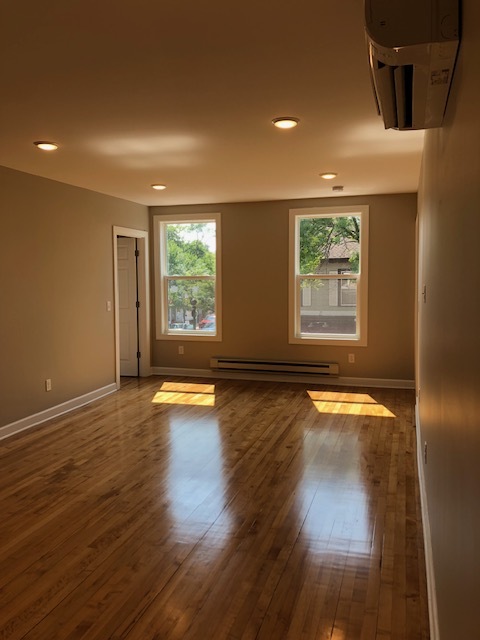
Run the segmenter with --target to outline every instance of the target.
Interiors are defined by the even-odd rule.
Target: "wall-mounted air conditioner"
[[[434,128],[442,124],[459,43],[459,0],[365,0],[365,22],[371,73],[379,113],[383,118],[386,127],[402,130]]]

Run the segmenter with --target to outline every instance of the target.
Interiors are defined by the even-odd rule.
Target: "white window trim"
[[[289,344],[341,346],[367,346],[368,326],[368,250],[369,228],[369,208],[367,204],[358,206],[320,207],[297,209],[291,209],[289,213],[289,335]],[[338,334],[327,334],[323,338],[318,335],[309,336],[300,334],[300,288],[296,286],[299,275],[296,271],[298,260],[298,248],[299,218],[314,217],[320,215],[334,217],[361,215],[361,246],[359,275],[355,277],[357,281],[357,337],[342,337]],[[328,279],[329,275],[322,275],[322,279]]]
[[[220,342],[222,338],[222,307],[221,250],[221,213],[205,213],[203,214],[160,214],[154,216],[154,250],[155,314],[156,340],[172,340],[212,342]],[[165,289],[166,257],[163,248],[163,236],[162,225],[167,224],[183,223],[216,222],[216,262],[215,285],[215,300],[216,330],[214,335],[191,333],[187,331],[169,330],[163,311],[165,307],[166,293]],[[208,280],[211,276],[205,276]]]

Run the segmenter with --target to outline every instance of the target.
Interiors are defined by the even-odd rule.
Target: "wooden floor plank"
[[[429,640],[424,556],[416,463],[413,391],[380,389],[364,390],[284,383],[154,377],[146,379],[125,379],[119,392],[0,443],[0,638],[6,640],[273,640]]]

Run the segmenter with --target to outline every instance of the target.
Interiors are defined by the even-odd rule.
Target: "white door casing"
[[[140,376],[145,377],[151,375],[150,303],[149,276],[148,235],[148,231],[116,226],[113,226],[113,260],[115,333],[115,372],[116,386],[120,389],[120,378],[121,374],[120,361],[120,320],[119,297],[118,256],[117,240],[119,237],[136,238],[139,255],[137,260],[138,270],[138,298],[140,303],[138,317],[138,331],[139,345],[141,356],[139,362]]]

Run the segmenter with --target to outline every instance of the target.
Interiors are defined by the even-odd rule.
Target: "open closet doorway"
[[[120,353],[120,376],[134,376],[139,377],[140,358],[141,354],[139,343],[139,311],[138,282],[138,263],[139,252],[137,247],[138,241],[135,237],[117,237],[117,264],[118,286],[119,333]]]
[[[151,374],[150,358],[149,293],[148,270],[148,232],[121,227],[113,227],[114,289],[115,301],[114,305],[115,323],[115,358],[116,384],[119,389],[121,376],[147,376]]]

